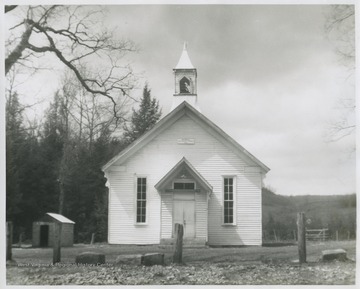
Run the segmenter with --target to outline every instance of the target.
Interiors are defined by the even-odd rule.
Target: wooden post
[[[278,240],[275,229],[273,229],[274,236],[276,243]]]
[[[306,263],[306,237],[305,218],[305,214],[302,212],[301,212],[297,214],[297,218],[298,238],[298,245],[299,259],[299,263]]]
[[[25,233],[21,232],[19,235],[19,248],[23,247],[22,246],[22,244],[23,234]]]
[[[53,227],[54,229],[54,234],[53,251],[53,264],[55,264],[61,261],[61,223],[55,222]]]
[[[173,258],[173,262],[176,263],[182,263],[182,258],[183,240],[183,225],[181,224],[176,223],[175,226],[175,246]]]
[[[336,232],[336,241],[338,241],[338,229]]]
[[[93,245],[94,243],[95,237],[95,233],[92,233],[91,241],[90,244]]]
[[[13,229],[12,222],[6,222],[6,234],[7,238],[6,255],[6,261],[11,260],[12,260],[12,241]]]

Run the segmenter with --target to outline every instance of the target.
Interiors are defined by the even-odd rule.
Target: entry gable
[[[173,186],[173,182],[179,182],[189,180],[194,180],[198,187],[191,190],[197,190],[207,192],[210,194],[212,191],[212,187],[206,180],[191,164],[184,156],[154,187],[160,192],[169,191],[176,191]]]

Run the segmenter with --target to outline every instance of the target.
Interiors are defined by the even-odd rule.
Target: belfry
[[[200,112],[197,101],[197,70],[193,65],[189,57],[187,50],[187,44],[185,41],[182,53],[177,65],[173,70],[175,79],[175,89],[173,101],[171,110],[175,109],[176,107],[184,101],[187,102]]]

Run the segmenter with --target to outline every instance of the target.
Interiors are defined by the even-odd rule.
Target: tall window
[[[233,178],[224,178],[224,224],[233,224],[234,222],[234,182]]]
[[[146,221],[146,178],[137,178],[137,209],[136,222],[139,223],[145,223]]]

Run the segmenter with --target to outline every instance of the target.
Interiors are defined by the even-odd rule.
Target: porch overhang
[[[172,184],[175,179],[178,179],[183,177],[188,179],[189,178],[193,179],[197,185],[196,189],[187,191],[202,192],[206,192],[210,195],[213,189],[211,185],[207,181],[192,165],[184,156],[154,187],[160,192],[177,192],[178,190],[173,189]]]

